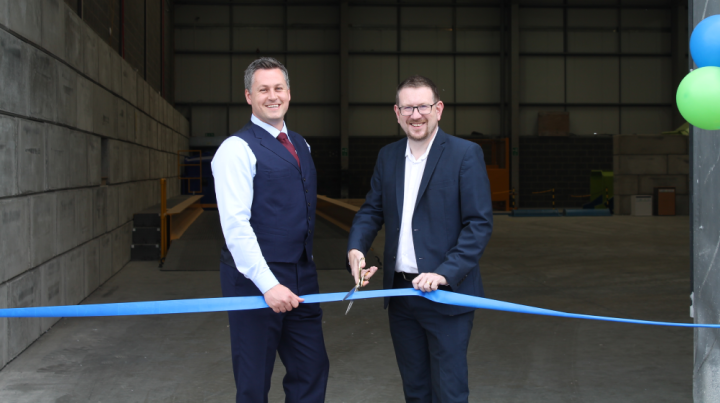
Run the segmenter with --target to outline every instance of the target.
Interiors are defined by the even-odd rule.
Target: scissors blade
[[[350,301],[350,302],[345,313],[345,315],[347,315],[352,306],[354,301]]]
[[[357,288],[358,287],[353,287],[345,296],[342,300],[343,301],[347,300],[355,291]]]

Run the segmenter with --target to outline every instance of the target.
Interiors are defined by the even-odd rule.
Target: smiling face
[[[394,107],[398,122],[407,135],[410,140],[421,141],[428,139],[435,131],[441,118],[444,105],[441,100],[436,103],[433,96],[433,91],[428,87],[406,87],[399,91],[398,96],[398,104]],[[411,116],[401,116],[399,107],[414,107],[422,105],[431,105],[435,104],[428,115],[421,115],[416,107]]]
[[[283,73],[280,69],[259,69],[253,74],[252,91],[245,90],[245,94],[247,102],[252,108],[252,113],[262,121],[271,125],[279,130],[282,130],[284,117],[289,107],[289,102],[291,98],[289,89]]]

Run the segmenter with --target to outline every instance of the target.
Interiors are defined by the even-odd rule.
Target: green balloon
[[[678,108],[683,117],[691,124],[699,128],[707,130],[716,130],[720,129],[720,67],[710,66],[706,66],[692,71],[683,79],[678,88],[676,96],[676,100]]]

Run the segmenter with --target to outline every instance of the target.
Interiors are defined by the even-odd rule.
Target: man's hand
[[[370,283],[369,282],[369,278],[373,276],[378,269],[376,266],[373,266],[368,269],[364,269],[365,267],[365,259],[363,253],[356,249],[352,249],[352,250],[348,252],[348,260],[350,264],[352,274],[357,285],[360,280],[360,276],[365,272],[365,279],[364,283],[359,286],[363,287]]]
[[[283,313],[298,307],[299,303],[304,302],[304,299],[297,296],[286,287],[280,284],[278,284],[264,293],[264,298],[269,307],[272,308],[275,313]]]
[[[421,291],[426,292],[437,290],[439,285],[448,285],[447,281],[444,276],[434,273],[420,273],[412,282],[414,288]]]

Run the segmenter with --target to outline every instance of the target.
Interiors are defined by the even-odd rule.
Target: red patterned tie
[[[286,133],[281,132],[278,136],[277,138],[281,143],[291,154],[294,157],[298,164],[298,167],[300,167],[300,163],[299,158],[295,149],[293,145],[288,139]]]

